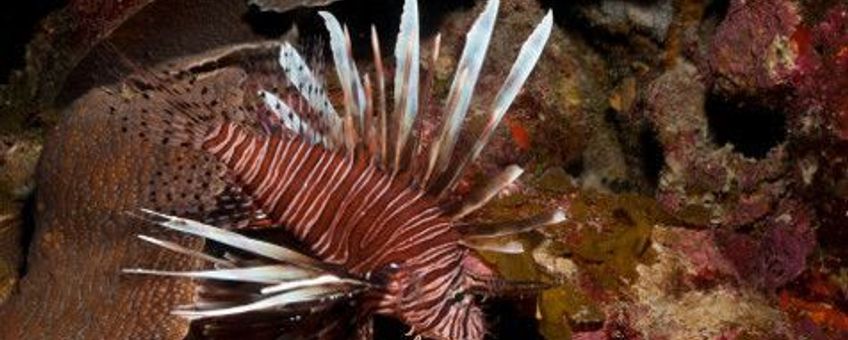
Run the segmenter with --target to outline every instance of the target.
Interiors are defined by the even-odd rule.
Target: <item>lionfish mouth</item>
[[[500,1],[490,0],[469,31],[443,110],[444,117],[432,141],[421,140],[418,103],[429,98],[419,98],[420,69],[418,8],[416,0],[405,1],[395,54],[392,100],[387,104],[386,80],[376,31],[371,27],[375,73],[361,75],[353,61],[349,31],[330,13],[320,12],[330,36],[330,47],[344,100],[338,112],[320,80],[290,43],[281,44],[278,61],[287,81],[277,90],[262,90],[258,95],[265,107],[257,112],[238,107],[235,113],[215,110],[216,96],[228,95],[195,83],[188,91],[201,92],[208,101],[189,102],[177,91],[163,91],[155,78],[152,86],[133,88],[148,98],[154,97],[172,108],[161,114],[136,114],[128,123],[130,128],[161,138],[163,144],[196,148],[224,165],[241,199],[224,209],[236,223],[214,226],[210,219],[194,220],[143,209],[138,216],[166,228],[212,241],[206,252],[145,235],[138,236],[147,242],[212,264],[208,270],[176,271],[125,269],[126,273],[195,278],[198,288],[194,304],[176,309],[173,313],[203,323],[205,334],[212,337],[237,334],[242,330],[276,337],[303,336],[299,323],[320,312],[335,312],[350,318],[318,324],[321,331],[308,337],[324,338],[346,334],[368,339],[372,313],[397,316],[419,334],[440,339],[481,339],[486,333],[481,309],[468,296],[457,298],[457,293],[477,289],[492,291],[503,282],[480,261],[466,261],[470,248],[506,252],[522,252],[520,244],[502,242],[500,237],[560,222],[566,217],[559,210],[519,221],[487,225],[461,223],[461,219],[481,207],[520,176],[523,169],[513,164],[456,202],[454,188],[480,154],[536,64],[552,30],[553,17],[549,11],[521,47],[516,62],[486,110],[487,120],[471,146],[457,144],[495,24]],[[307,248],[298,251],[256,232],[278,229]],[[439,35],[427,61],[434,64],[439,56]],[[432,79],[425,79],[423,93],[428,93]]]

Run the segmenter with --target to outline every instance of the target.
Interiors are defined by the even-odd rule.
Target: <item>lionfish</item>
[[[198,148],[224,165],[243,192],[256,206],[254,228],[284,229],[303,249],[237,230],[145,209],[137,215],[166,228],[212,241],[203,252],[141,234],[142,240],[214,264],[210,269],[197,271],[128,270],[124,272],[194,278],[199,288],[194,304],[177,308],[173,313],[206,324],[207,335],[263,334],[285,338],[300,317],[342,306],[354,310],[356,320],[367,320],[354,329],[358,337],[369,338],[372,315],[385,315],[402,321],[419,337],[439,339],[482,339],[487,332],[479,295],[495,294],[514,282],[506,282],[474,252],[480,249],[507,252],[521,251],[519,244],[497,241],[500,236],[521,233],[565,220],[560,209],[519,221],[491,224],[471,224],[461,219],[480,208],[520,176],[523,170],[514,164],[463,196],[455,188],[470,164],[475,162],[539,59],[552,29],[553,14],[549,11],[523,44],[512,68],[488,108],[485,125],[469,147],[458,142],[494,26],[500,1],[490,0],[471,27],[444,106],[446,116],[430,143],[423,142],[419,112],[419,20],[416,0],[405,1],[396,45],[392,111],[387,109],[385,75],[375,28],[371,29],[376,77],[361,75],[353,61],[350,34],[330,12],[320,12],[329,33],[330,48],[343,97],[343,113],[339,115],[321,81],[291,44],[280,43],[278,62],[295,96],[278,96],[273,90],[258,93],[268,114],[260,119],[262,129],[251,128],[225,115],[209,114],[204,106],[180,103],[178,94],[158,94],[180,112],[142,118],[170,144]],[[324,339],[341,321],[320,322],[321,331],[307,336]],[[440,38],[435,36],[432,61],[438,58]]]

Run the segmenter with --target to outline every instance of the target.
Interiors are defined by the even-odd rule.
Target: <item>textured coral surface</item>
[[[486,177],[507,164],[521,164],[526,173],[473,219],[496,222],[561,206],[568,214],[567,222],[513,238],[527,249],[523,254],[482,253],[508,280],[544,282],[547,288],[491,303],[494,338],[598,339],[848,339],[848,83],[848,5],[838,1],[764,0],[599,1],[503,0],[476,98],[491,98],[516,55],[518,46],[547,8],[553,9],[557,24],[539,63],[472,175]],[[198,265],[137,242],[135,234],[155,232],[125,213],[142,206],[196,216],[226,191],[221,167],[201,155],[163,147],[140,136],[121,134],[120,111],[139,102],[137,98],[118,99],[101,91],[122,91],[115,83],[128,73],[156,66],[200,76],[209,88],[241,86],[254,90],[244,77],[248,67],[269,59],[264,49],[279,38],[291,39],[313,52],[315,63],[323,65],[325,35],[313,7],[290,9],[291,1],[252,1],[277,12],[265,12],[246,1],[70,1],[60,6],[35,26],[22,66],[10,71],[0,90],[0,338],[183,338],[191,324],[167,313],[173,306],[187,302],[193,294],[190,282],[181,280],[134,280],[118,273],[124,267],[191,268]],[[442,32],[442,53],[435,64],[423,63],[425,73],[434,75],[434,98],[445,97],[468,29],[486,1],[422,1],[422,55],[429,55],[435,32]],[[361,69],[372,70],[368,31],[373,22],[384,40],[383,56],[391,56],[400,2],[388,0],[318,2],[348,24]],[[378,338],[398,338],[405,331],[390,322],[378,329]],[[478,125],[485,103],[473,103],[469,126]],[[200,248],[200,241],[161,233],[184,244]],[[242,98],[222,98],[226,105],[248,105]],[[425,107],[436,113],[442,102]],[[438,123],[430,113],[424,125]],[[332,86],[334,72],[325,72]]]

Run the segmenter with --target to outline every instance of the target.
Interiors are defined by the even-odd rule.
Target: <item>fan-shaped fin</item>
[[[312,144],[316,144],[320,143],[330,148],[331,141],[311,126],[300,115],[274,94],[266,91],[261,91],[260,94],[267,108],[273,112],[280,121],[284,127],[308,141]]]
[[[172,313],[193,320],[200,320],[204,336],[212,338],[230,338],[238,328],[256,338],[320,338],[346,336],[356,333],[357,323],[361,322],[356,315],[346,315],[344,320],[338,317],[334,323],[317,323],[313,329],[319,331],[304,332],[302,318],[316,316],[342,306],[337,302],[346,301],[372,286],[369,282],[347,277],[305,264],[309,259],[297,259],[302,255],[283,247],[272,244],[258,237],[246,236],[210,226],[194,221],[143,210],[145,214],[155,217],[162,226],[214,240],[237,250],[240,255],[227,251],[222,259],[168,242],[145,236],[140,237],[144,240],[171,250],[215,263],[216,269],[193,271],[171,271],[140,269],[125,269],[123,273],[163,276],[184,277],[196,280],[198,287],[194,303],[177,309]]]
[[[228,229],[240,229],[249,228],[266,227],[273,224],[267,217],[262,210],[256,207],[252,198],[244,192],[240,186],[230,182],[225,188],[215,199],[215,208],[204,217],[203,222],[216,225],[221,228]]]

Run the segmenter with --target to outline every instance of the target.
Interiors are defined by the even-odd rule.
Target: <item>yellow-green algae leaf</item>
[[[577,275],[587,278],[613,297],[626,298],[627,285],[638,278],[637,265],[650,263],[655,261],[650,245],[652,233],[656,225],[676,222],[659,208],[653,198],[632,194],[615,195],[575,189],[566,175],[561,172],[547,171],[533,183],[539,192],[533,196],[518,194],[497,199],[475,215],[478,220],[491,221],[501,221],[530,216],[550,209],[548,202],[567,199],[566,209],[568,220],[564,223],[544,229],[544,233],[528,233],[512,237],[524,245],[527,252],[520,254],[506,254],[481,252],[482,258],[492,264],[507,280],[547,282],[555,286],[540,294],[537,307],[541,333],[548,339],[570,339],[574,327],[603,324],[605,316],[599,305],[578,286]],[[548,273],[533,257],[533,253],[542,251],[545,258],[561,258],[575,265],[570,271],[577,274],[564,276],[560,273]],[[540,244],[548,245],[540,249]]]

